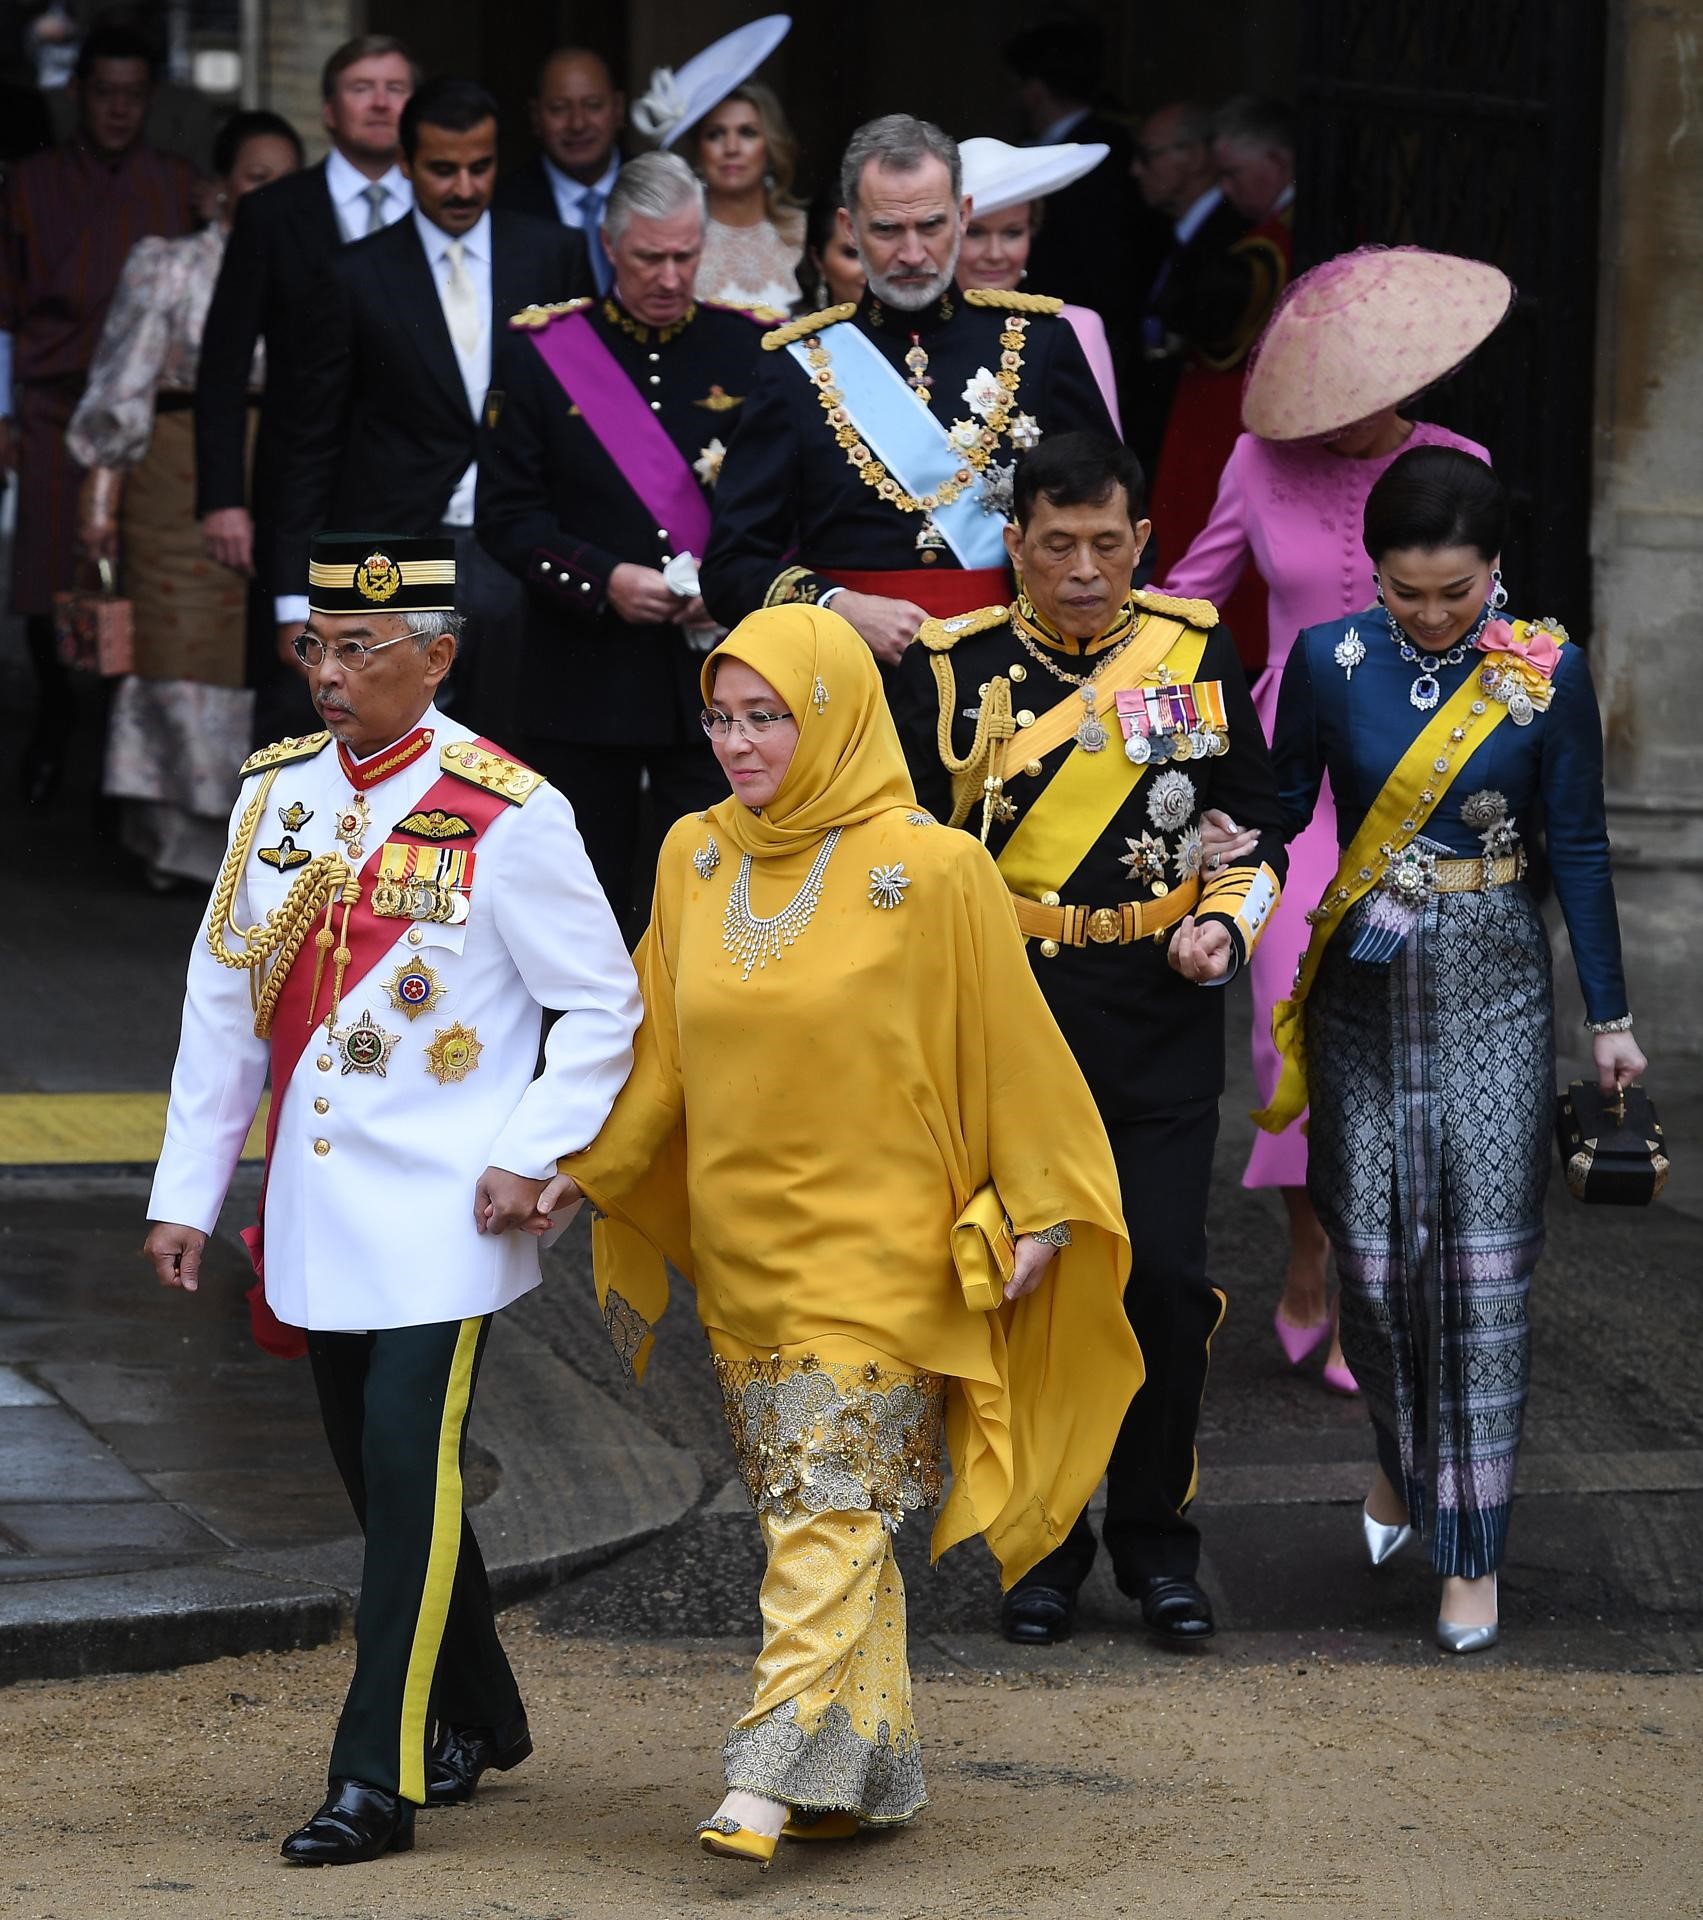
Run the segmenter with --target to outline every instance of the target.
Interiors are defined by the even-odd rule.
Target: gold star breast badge
[[[426,1048],[427,1069],[442,1084],[463,1081],[477,1066],[484,1047],[476,1035],[476,1028],[468,1028],[455,1023],[447,1028],[435,1030],[434,1041]]]

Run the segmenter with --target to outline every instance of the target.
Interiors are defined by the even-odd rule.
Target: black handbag
[[[1557,1135],[1569,1190],[1578,1201],[1596,1204],[1647,1205],[1662,1192],[1669,1169],[1662,1129],[1647,1091],[1637,1086],[1626,1087],[1614,1096],[1605,1095],[1594,1081],[1577,1081],[1558,1094],[1556,1116]]]

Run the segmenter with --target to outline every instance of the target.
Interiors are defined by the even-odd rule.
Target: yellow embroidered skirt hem
[[[757,1510],[768,1556],[760,1597],[765,1640],[754,1670],[753,1704],[728,1736],[723,1755],[728,1785],[811,1811],[848,1811],[870,1825],[902,1824],[926,1804],[920,1749],[912,1714],[904,1591],[890,1536],[905,1515],[938,1500],[945,1381],[900,1367],[888,1356],[838,1337],[755,1356],[712,1329],[711,1339],[742,1476]]]

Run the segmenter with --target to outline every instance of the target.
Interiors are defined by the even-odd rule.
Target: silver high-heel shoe
[[[1412,1536],[1412,1524],[1387,1525],[1377,1522],[1363,1506],[1362,1513],[1363,1534],[1371,1566],[1377,1567],[1383,1564],[1405,1545]]]
[[[1499,1638],[1499,1623],[1495,1621],[1485,1624],[1468,1625],[1450,1622],[1439,1615],[1436,1625],[1436,1642],[1441,1650],[1458,1655],[1463,1655],[1487,1649],[1495,1645]]]

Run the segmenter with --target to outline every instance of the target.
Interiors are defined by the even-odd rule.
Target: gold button
[[[1161,898],[1166,896],[1170,890],[1168,884],[1162,880],[1155,880],[1152,884],[1152,890],[1155,897]]]
[[[1020,710],[1015,717],[1018,728],[1027,728],[1034,724],[1036,715],[1030,710]]]
[[[333,1063],[330,1056],[321,1054],[317,1059],[316,1064],[319,1071],[324,1072],[330,1072]]]
[[[1027,776],[1033,778],[1038,778],[1043,771],[1042,763],[1038,760],[1031,760],[1025,764],[1024,770]]]
[[[1041,904],[1046,907],[1052,908],[1060,905],[1060,895],[1055,891],[1045,891],[1041,897]]]
[[[329,1141],[323,1138],[319,1138],[314,1141],[314,1152],[321,1157],[328,1155],[331,1149]]]
[[[1050,959],[1055,957],[1059,954],[1060,946],[1058,941],[1051,939],[1041,941],[1040,950],[1043,956]]]
[[[424,938],[423,931],[417,926],[409,929],[406,937],[409,944],[416,946],[422,943]]]
[[[323,1096],[315,1099],[314,1107],[315,1113],[323,1115],[329,1111],[329,1100]]]
[[[1026,668],[1020,663],[1014,663],[1008,670],[1009,677],[1013,682],[1022,683],[1026,678]]]

